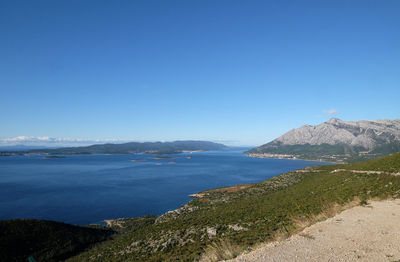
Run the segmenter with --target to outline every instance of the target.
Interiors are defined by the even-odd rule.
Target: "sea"
[[[311,161],[280,159],[261,159],[249,157],[243,154],[243,150],[229,150],[185,153],[170,155],[165,158],[158,158],[154,155],[141,154],[121,155],[66,155],[59,158],[49,159],[42,155],[22,156],[10,156],[0,157],[0,219],[33,218],[51,220],[81,225],[94,224],[101,224],[103,220],[109,219],[133,217],[148,215],[159,215],[171,210],[177,209],[192,199],[188,195],[209,189],[263,181],[279,174],[313,165],[320,165],[325,163]]]

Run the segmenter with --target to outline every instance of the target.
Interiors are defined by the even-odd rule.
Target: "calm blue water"
[[[0,157],[0,219],[25,218],[37,218],[61,221],[74,224],[86,224],[99,222],[105,219],[125,217],[132,217],[150,214],[158,215],[170,210],[176,209],[190,200],[188,195],[207,189],[238,184],[258,182],[282,173],[312,165],[318,165],[323,163],[309,161],[270,159],[259,159],[247,157],[239,151],[215,151],[211,152],[192,153],[192,160],[185,157],[190,154],[173,155],[176,159],[154,160],[152,155],[78,155],[57,159],[45,159],[40,156],[28,156]],[[133,159],[146,159],[146,162],[132,162]],[[169,164],[172,160],[177,164]]]

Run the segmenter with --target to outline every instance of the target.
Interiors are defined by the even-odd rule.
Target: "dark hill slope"
[[[111,229],[75,226],[59,222],[31,219],[19,219],[17,220],[6,220],[0,221],[0,261],[5,261],[9,262],[16,261],[27,262],[29,256],[33,256],[35,260],[39,262],[46,261],[61,261],[78,253],[81,252],[97,243],[110,238],[113,233]]]

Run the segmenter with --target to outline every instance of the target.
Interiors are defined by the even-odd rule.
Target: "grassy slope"
[[[26,262],[29,256],[33,256],[38,261],[58,261],[63,260],[85,250],[96,243],[110,238],[113,233],[110,229],[74,226],[68,224],[50,221],[31,219],[20,219],[16,220],[6,220],[0,221],[0,261],[22,261]]]
[[[301,172],[290,172],[254,185],[229,190],[225,189],[218,189],[202,192],[203,197],[194,199],[178,214],[168,214],[161,218],[151,217],[145,217],[137,219],[128,219],[124,221],[125,228],[120,231],[120,235],[113,240],[96,247],[91,250],[71,259],[71,261],[88,261],[95,256],[97,261],[169,261],[176,260],[191,261],[206,258],[213,260],[232,257],[252,247],[258,243],[273,240],[280,237],[286,237],[296,232],[308,224],[332,215],[345,205],[351,203],[359,203],[371,198],[380,198],[397,197],[400,191],[400,176],[395,176],[388,174],[361,174],[346,172],[330,173],[335,169],[381,170],[391,172],[400,172],[400,153],[381,159],[348,165],[323,166],[308,168]]]
[[[400,156],[399,158],[400,153],[398,153],[386,157],[372,160],[366,162],[362,162],[345,165],[339,168],[343,168],[353,170],[368,170],[381,171],[393,173],[396,173],[400,171]]]

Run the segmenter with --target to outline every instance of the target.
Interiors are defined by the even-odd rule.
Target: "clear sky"
[[[400,1],[337,0],[329,1],[254,1],[216,0],[104,1],[96,0],[40,1],[2,0],[0,7],[0,138],[20,136],[45,136],[61,138],[112,139],[144,141],[190,139],[220,141],[233,145],[258,145],[269,141],[289,130],[305,124],[318,124],[334,117],[348,120],[400,118]]]

